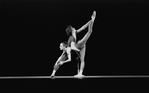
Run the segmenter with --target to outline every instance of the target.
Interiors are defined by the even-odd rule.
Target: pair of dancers
[[[79,77],[79,78],[84,76],[83,73],[83,72],[85,65],[85,60],[84,62],[86,47],[86,43],[92,32],[93,25],[96,15],[96,11],[94,11],[91,17],[91,20],[84,25],[79,29],[77,30],[71,26],[69,26],[66,28],[66,32],[68,36],[69,34],[69,38],[67,43],[64,42],[60,43],[60,50],[63,50],[63,52],[61,56],[59,57],[54,66],[53,71],[51,75],[51,77],[54,77],[56,72],[61,65],[63,64],[71,61],[71,50],[77,51],[78,53],[78,57],[79,57],[81,62],[79,67],[78,68],[78,74],[73,76],[75,77]],[[76,39],[76,34],[80,32],[86,28],[87,27],[88,27],[88,31],[82,39],[77,42],[76,41],[77,37]]]

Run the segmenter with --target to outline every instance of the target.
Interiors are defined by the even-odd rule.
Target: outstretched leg
[[[86,24],[78,30],[76,31],[79,32],[84,29],[88,26],[88,31],[84,37],[80,40],[78,42],[79,45],[85,45],[85,44],[90,36],[92,32],[93,24],[96,17],[96,12],[94,11],[91,17],[91,20]]]
[[[76,46],[79,50],[80,48],[80,57],[81,61],[80,68],[78,71],[79,71],[77,75],[73,76],[75,77],[79,77],[80,78],[84,76],[83,73],[83,72],[85,65],[85,60],[84,62],[86,47],[86,43],[90,36],[91,35],[93,26],[94,20],[96,16],[96,12],[94,10],[92,17],[91,16],[92,20],[89,21],[85,26],[81,28],[81,30],[78,30],[78,32],[85,28],[88,24],[88,31],[84,37],[80,40],[77,42]]]
[[[90,21],[88,28],[88,32],[86,34],[82,39],[77,42],[76,46],[78,49],[82,49],[86,43],[90,36],[92,32],[93,25],[94,21]]]
[[[79,40],[77,44],[83,44],[84,45],[87,41],[91,34],[93,30],[92,31],[93,25],[93,21],[90,21],[88,28],[88,31],[85,35],[81,40]]]
[[[91,17],[91,20],[84,25],[79,29],[75,31],[77,31],[77,33],[78,33],[85,29],[88,25],[89,25],[90,21],[94,22],[94,21],[96,17],[96,11],[94,11]]]

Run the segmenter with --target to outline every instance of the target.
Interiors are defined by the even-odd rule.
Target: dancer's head
[[[60,42],[60,50],[64,50],[68,47],[67,46],[66,42],[62,42],[61,44]]]
[[[69,37],[70,36],[74,33],[76,33],[75,27],[74,29],[71,25],[68,25],[66,29],[66,33]]]

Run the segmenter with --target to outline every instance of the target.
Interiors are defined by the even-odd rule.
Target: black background
[[[52,73],[53,67],[58,57],[61,55],[62,51],[59,50],[59,44],[64,41],[68,41],[68,36],[66,35],[65,30],[68,25],[72,25],[74,28],[78,29],[90,20],[92,15],[93,11],[96,11],[96,18],[93,27],[93,32],[87,43],[86,54],[85,59],[86,65],[84,71],[84,75],[148,75],[149,65],[149,53],[148,45],[149,37],[149,30],[148,26],[149,18],[149,10],[148,5],[149,5],[147,0],[0,0],[0,69],[0,76],[32,76],[36,75],[41,76],[48,76]],[[54,80],[48,79],[32,79],[10,80],[1,80],[0,83],[1,84],[0,89],[3,92],[8,93],[8,91],[22,93],[32,93],[34,92],[39,93],[43,92],[47,93],[51,92],[60,93],[125,93],[147,93],[148,85],[147,79],[138,79],[87,79],[83,80],[63,79],[58,79]],[[56,75],[73,75],[77,73],[77,68],[76,64],[77,62],[75,59],[76,55],[72,54],[73,59],[71,63],[67,63],[60,67]],[[87,29],[77,35],[79,40],[87,31]]]
[[[62,51],[59,50],[59,44],[64,41],[67,41],[68,37],[65,32],[65,30],[68,25],[72,25],[74,28],[78,29],[90,20],[92,15],[93,11],[96,11],[96,17],[93,28],[93,32],[87,43],[86,53],[85,60],[86,64],[84,74],[89,75],[97,75],[122,74],[126,75],[131,74],[141,74],[145,75],[148,74],[149,64],[148,54],[149,50],[148,40],[149,40],[148,18],[149,14],[148,7],[148,2],[144,0],[134,0],[136,1],[131,0],[127,1],[120,0],[83,1],[74,0],[70,1],[66,0],[65,1],[55,0],[56,1],[48,0],[6,0],[0,2],[0,32],[1,42],[0,57],[1,65],[0,72],[2,76],[17,75],[50,75],[57,58],[61,55]],[[82,38],[87,31],[87,29],[82,32],[78,34],[78,40]],[[70,69],[69,63],[60,68]]]

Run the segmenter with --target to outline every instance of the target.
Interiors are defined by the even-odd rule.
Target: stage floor
[[[77,78],[79,77],[69,76],[55,76],[51,78],[51,76],[4,76],[6,77],[2,76],[1,75],[0,79],[47,79],[45,78],[49,79],[53,79],[64,78]],[[99,76],[84,76],[80,78],[149,78],[149,75],[103,75]]]

